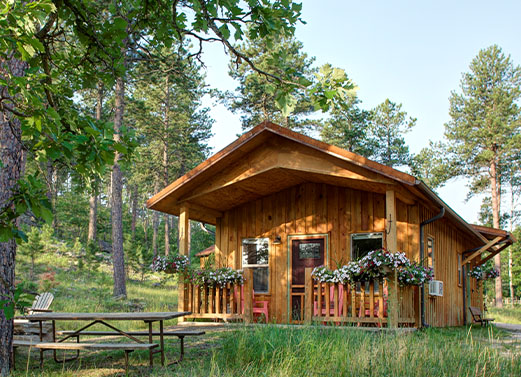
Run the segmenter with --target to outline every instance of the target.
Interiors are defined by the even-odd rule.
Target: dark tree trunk
[[[111,208],[112,226],[112,241],[113,263],[114,289],[112,294],[116,297],[126,297],[125,264],[124,260],[123,239],[122,208],[122,173],[119,165],[120,153],[115,151],[115,159],[112,171],[112,204]],[[123,77],[118,77],[116,81],[115,98],[114,136],[116,143],[121,141],[120,131],[123,123],[125,84]]]
[[[10,200],[17,189],[17,182],[23,174],[24,166],[24,160],[21,142],[21,122],[6,111],[0,111],[0,160],[3,166],[0,170],[0,212],[10,205]],[[9,299],[14,292],[16,243],[13,239],[7,242],[0,242],[0,299]],[[13,362],[13,349],[12,345],[13,331],[13,321],[6,319],[3,310],[0,310],[0,376],[8,376]],[[0,61],[0,79],[9,74],[20,77],[24,75],[28,64],[17,60],[13,59],[9,61]],[[0,86],[0,95],[8,97],[7,89]]]

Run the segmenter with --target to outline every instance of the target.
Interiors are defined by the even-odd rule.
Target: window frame
[[[427,267],[432,267],[434,278],[436,275],[436,257],[435,238],[431,235],[427,235],[427,237],[425,241],[426,255],[427,263]],[[429,257],[429,241],[431,241],[432,247],[431,257]]]
[[[458,286],[461,287],[462,287],[463,277],[463,269],[462,262],[463,258],[461,253],[458,253],[457,256],[458,269],[457,267],[458,275]]]
[[[369,235],[379,235],[381,238],[381,244],[380,248],[383,248],[384,244],[384,236],[383,232],[358,232],[356,233],[352,233],[349,235],[350,249],[350,260],[353,261],[353,251],[354,253],[353,243],[354,239],[353,238],[354,236]],[[365,239],[369,239],[372,237],[369,237]]]
[[[255,293],[262,294],[270,294],[270,277],[269,279],[270,273],[269,261],[270,249],[270,241],[268,237],[260,237],[258,238],[242,238],[241,243],[241,260],[242,268],[250,268],[254,269],[257,268],[267,268],[267,275],[268,273],[267,282],[267,291],[260,291],[256,290]],[[251,264],[245,263],[244,258],[244,244],[253,244],[258,245],[266,243],[268,250],[267,263],[263,264]]]

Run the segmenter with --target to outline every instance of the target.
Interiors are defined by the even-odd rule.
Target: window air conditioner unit
[[[434,280],[429,282],[429,295],[436,296],[443,296],[443,283],[442,281]]]

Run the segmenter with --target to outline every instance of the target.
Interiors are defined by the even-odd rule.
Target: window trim
[[[269,264],[270,246],[270,241],[268,237],[261,237],[257,238],[241,238],[241,262],[242,268],[267,268],[268,273],[268,277],[267,282],[268,287],[266,291],[255,291],[256,294],[270,294],[271,285],[270,282],[270,268]],[[244,244],[254,244],[258,245],[260,244],[264,244],[265,242],[268,246],[268,254],[267,263],[263,264],[244,264]]]
[[[381,248],[383,248],[384,244],[384,236],[383,232],[358,232],[356,233],[350,233],[349,236],[350,257],[350,260],[353,261],[353,236],[364,235],[380,235],[381,239]],[[370,236],[369,239],[371,238]]]
[[[436,274],[436,244],[434,236],[428,234],[425,241],[426,254],[427,263],[427,267],[431,267],[429,264],[429,240],[433,241],[432,242],[432,263],[433,275],[435,278]]]
[[[463,257],[461,253],[458,253],[457,256],[457,261],[458,267],[457,265],[458,278],[457,276],[458,286],[461,287],[462,287],[463,277],[463,267],[462,263]]]

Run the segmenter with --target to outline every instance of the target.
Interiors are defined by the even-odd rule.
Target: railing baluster
[[[318,303],[317,308],[318,306],[317,315],[317,316],[321,317],[322,315],[322,282],[318,281],[317,280],[317,284],[318,290],[317,288],[318,296]]]
[[[370,318],[374,318],[374,281],[373,279],[370,283],[369,287],[369,291],[370,299],[369,297],[370,302],[369,307],[370,314]]]
[[[334,316],[337,317],[339,316],[339,287],[338,283],[335,283],[334,286]]]
[[[330,317],[330,299],[331,301],[330,294],[330,283],[326,283],[325,286],[325,298],[326,310],[326,317]]]

